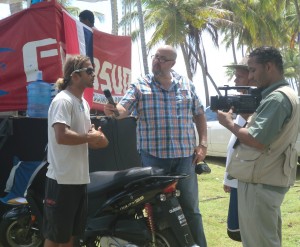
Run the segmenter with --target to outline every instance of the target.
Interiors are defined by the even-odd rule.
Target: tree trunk
[[[112,24],[112,34],[117,35],[118,35],[118,13],[117,0],[111,0],[111,8]]]
[[[207,79],[207,70],[205,65],[204,65],[202,53],[200,49],[199,48],[198,54],[199,52],[198,56],[198,60],[197,58],[199,64],[201,68],[203,80],[204,87],[206,100],[206,107],[210,105],[210,98]]]
[[[189,61],[188,55],[184,43],[180,43],[181,50],[183,55],[186,68],[187,75],[190,80],[194,79],[193,78],[193,74],[192,74],[190,66]]]
[[[23,10],[23,5],[22,1],[17,2],[11,3],[9,5],[11,15],[20,11]]]
[[[233,55],[234,63],[237,64],[236,52],[235,47],[235,40],[233,27],[231,26],[230,30],[231,38],[231,43]],[[232,17],[230,17],[230,18],[233,23]]]
[[[207,76],[210,80],[215,89],[219,96],[223,95],[221,94],[220,91],[217,86],[215,82],[209,72],[207,70]]]
[[[143,14],[142,5],[141,0],[137,0],[137,5],[139,21],[140,33],[141,46],[142,54],[144,69],[144,73],[147,74],[149,73],[149,70],[147,58],[147,51],[145,37],[144,21]]]

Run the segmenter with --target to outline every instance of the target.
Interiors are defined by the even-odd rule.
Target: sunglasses
[[[174,61],[174,59],[168,59],[164,57],[160,57],[159,55],[153,55],[152,54],[151,59],[156,60],[160,63],[165,63],[170,61]]]
[[[95,71],[94,69],[89,67],[90,68],[84,68],[75,70],[71,73],[71,77],[73,73],[79,73],[84,71],[89,75],[91,75],[96,72]]]

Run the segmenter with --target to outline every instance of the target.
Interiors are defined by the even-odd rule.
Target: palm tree
[[[138,22],[139,28],[140,29],[131,31],[130,35],[131,35],[133,41],[137,41],[138,37],[140,40],[142,54],[143,64],[144,73],[147,74],[149,73],[149,70],[147,58],[147,50],[145,34],[144,19],[143,4],[141,0],[123,0],[123,4],[125,5],[125,8],[129,8],[131,10],[128,12],[123,16],[119,25],[124,27],[128,26],[132,26],[133,23]]]
[[[272,45],[276,47],[282,47],[284,52],[299,33],[299,8],[297,0],[290,1],[278,0],[263,0],[259,1],[239,0],[207,1],[192,0],[188,1],[180,0],[143,0],[144,14],[144,21],[145,30],[154,30],[151,38],[147,45],[149,50],[161,41],[180,48],[185,61],[188,76],[191,80],[198,66],[202,69],[203,81],[207,97],[206,102],[208,103],[208,77],[212,84],[216,86],[209,72],[206,60],[206,54],[205,45],[203,42],[203,34],[208,33],[217,47],[219,40],[218,31],[221,31],[224,35],[223,41],[228,48],[232,47],[234,61],[236,62],[236,48],[241,48],[243,54],[258,46],[265,45]],[[127,18],[127,22],[138,18],[138,14],[131,13],[131,19]],[[133,38],[137,36],[138,31],[132,33]]]
[[[147,51],[145,37],[144,19],[143,11],[142,8],[142,4],[141,0],[136,0],[139,21],[140,33],[141,46],[142,54],[144,69],[145,74],[148,74],[149,72],[147,57]]]
[[[299,75],[300,67],[300,63],[299,61],[300,55],[297,49],[292,49],[288,48],[281,51],[283,55],[284,65],[284,69],[285,73],[284,75],[286,79],[293,88],[297,91],[298,91],[298,95],[300,95],[299,93],[300,91],[300,73]]]
[[[218,47],[218,35],[216,27],[216,23],[222,19],[227,12],[217,8],[213,5],[213,1],[206,1],[192,0],[188,1],[182,0],[174,0],[162,1],[164,0],[148,1],[144,0],[145,4],[145,29],[148,30],[152,28],[156,29],[147,45],[151,49],[155,45],[162,41],[176,47],[180,47],[185,61],[188,76],[191,80],[199,65],[201,67],[203,81],[206,97],[206,105],[209,105],[208,77],[219,94],[219,92],[215,83],[209,72],[206,59],[205,47],[203,41],[203,34],[206,33],[211,37],[213,43]]]
[[[287,25],[288,29],[291,34],[291,42],[290,44],[293,48],[295,45],[295,39],[297,39],[299,34],[300,18],[300,14],[299,5],[297,1],[295,1],[295,4],[290,4],[286,7],[287,11],[286,17]],[[299,45],[300,47],[300,44]]]
[[[22,10],[23,10],[23,1],[21,0],[17,1],[11,1],[13,2],[9,3],[10,13],[13,14],[18,12]]]
[[[206,103],[209,104],[209,97],[207,77],[219,92],[213,79],[210,75],[207,67],[205,50],[202,39],[202,35],[205,30],[211,35],[213,41],[218,45],[218,35],[214,26],[213,22],[227,13],[225,13],[213,7],[207,7],[208,2],[206,1],[193,0],[189,1],[181,0],[166,0],[143,0],[144,14],[144,26],[147,31],[153,31],[152,36],[146,47],[150,50],[156,45],[162,42],[172,45],[181,49],[185,63],[188,77],[192,79],[198,65],[201,67],[206,95]],[[120,25],[124,25],[138,18],[138,13],[135,12],[123,17]],[[139,31],[135,31],[131,33],[134,40],[139,34]]]
[[[298,1],[270,0],[255,1],[229,0],[222,1],[222,6],[232,12],[228,24],[230,24],[221,26],[221,30],[225,35],[224,41],[227,48],[231,45],[234,50],[234,42],[237,41],[237,46],[247,47],[248,50],[261,45],[272,45],[281,49],[286,63],[288,60],[288,66],[286,75],[291,84],[299,83],[299,77],[294,72],[296,68],[299,68],[299,61],[297,61],[300,57],[295,55],[294,46],[295,48],[295,42],[298,38],[299,32],[300,17]]]
[[[117,0],[111,0],[111,8],[112,24],[112,34],[117,35],[118,35],[118,7]]]
[[[24,3],[28,1],[22,0],[0,0],[0,3],[8,4],[9,5],[10,13],[10,14],[14,14],[22,10],[23,10],[23,4],[26,4]]]
[[[287,38],[281,30],[283,4],[282,1],[267,0],[257,1],[233,0],[225,0],[221,2],[221,7],[231,12],[228,21],[223,23],[220,27],[221,32],[225,35],[224,41],[226,48],[232,47],[234,60],[236,63],[235,48],[235,41],[237,41],[236,48],[243,48],[245,45],[250,50],[255,47],[267,44],[275,46],[280,46],[283,40]]]

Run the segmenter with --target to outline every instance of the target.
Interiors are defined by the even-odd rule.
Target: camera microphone
[[[116,108],[116,104],[113,99],[113,98],[109,89],[106,89],[103,91],[105,96],[108,101],[108,103],[114,105]],[[115,116],[118,117],[119,115],[119,113],[117,109],[114,111]]]

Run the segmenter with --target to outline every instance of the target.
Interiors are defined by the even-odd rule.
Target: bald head
[[[170,57],[170,59],[176,60],[177,56],[177,52],[175,48],[169,45],[164,45],[160,47],[156,50],[159,52],[159,51],[163,51],[168,53]]]
[[[164,45],[164,46],[159,47],[156,52],[152,57],[152,71],[155,76],[163,76],[170,77],[170,74],[173,66],[175,65],[176,61],[177,53],[175,49],[172,46],[168,45]]]

